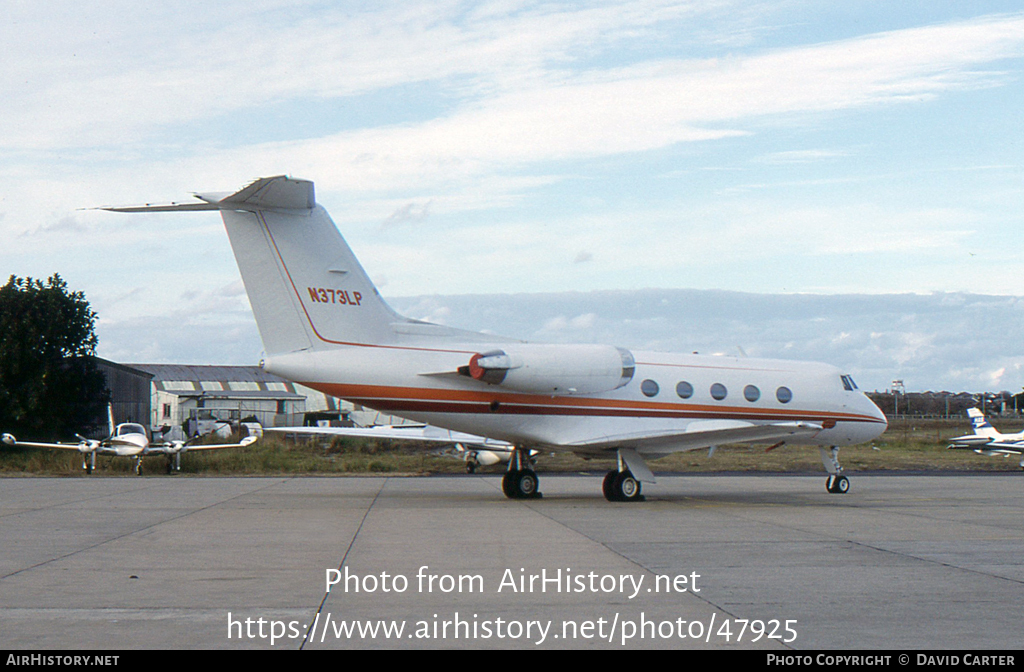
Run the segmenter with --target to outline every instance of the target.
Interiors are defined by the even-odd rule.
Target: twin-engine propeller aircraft
[[[257,436],[249,436],[234,444],[189,444],[200,437],[195,437],[187,441],[177,441],[152,443],[145,427],[140,424],[128,422],[114,425],[113,416],[108,407],[108,420],[111,434],[105,439],[99,440],[78,436],[79,441],[75,443],[45,443],[18,441],[13,435],[6,433],[1,436],[3,444],[11,446],[73,450],[80,451],[83,461],[82,467],[90,475],[95,468],[97,454],[129,457],[134,459],[135,474],[142,475],[142,457],[156,455],[167,455],[167,464],[166,469],[168,474],[180,470],[180,456],[187,451],[240,447],[249,445],[257,440]]]
[[[197,202],[104,209],[120,212],[220,211],[267,353],[262,366],[269,372],[365,407],[447,429],[502,441],[516,446],[502,484],[508,498],[539,497],[538,478],[529,461],[529,450],[571,451],[588,456],[617,458],[617,468],[606,473],[602,490],[609,501],[640,501],[642,482],[656,482],[644,459],[731,443],[804,444],[818,446],[828,474],[827,490],[843,494],[850,486],[838,462],[838,447],[872,440],[887,428],[883,414],[838,368],[816,363],[632,351],[613,346],[537,344],[423,322],[400,316],[385,303],[328,215],[315,200],[313,182],[281,176],[260,179],[231,194],[196,194]]]
[[[971,420],[972,428],[974,433],[950,439],[949,449],[968,449],[987,456],[1000,456],[1007,457],[1011,455],[1024,456],[1024,431],[1011,434],[1003,434],[996,430],[988,421],[982,411],[976,408],[971,408],[966,411]],[[1024,469],[1024,457],[1020,462],[1020,466]]]

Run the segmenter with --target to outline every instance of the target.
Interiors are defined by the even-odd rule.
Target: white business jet
[[[732,442],[817,445],[828,474],[827,491],[844,494],[850,486],[838,462],[838,447],[872,440],[886,429],[886,418],[842,370],[820,363],[631,351],[615,346],[541,344],[456,329],[401,317],[385,303],[330,218],[315,200],[313,182],[279,176],[259,179],[233,194],[196,194],[197,201],[105,209],[122,212],[219,211],[223,219],[267,354],[262,364],[267,371],[353,403],[434,426],[503,441],[516,446],[502,485],[507,498],[539,497],[538,478],[529,461],[530,450],[571,451],[588,456],[617,458],[617,467],[604,478],[603,493],[609,501],[641,501],[641,484],[656,482],[644,459]]]
[[[1008,457],[1011,455],[1024,456],[1024,432],[1005,434],[998,431],[989,423],[982,411],[976,408],[969,408],[967,412],[972,424],[973,434],[951,438],[948,449],[969,449],[983,455]],[[1021,458],[1020,465],[1024,469],[1024,457]]]
[[[190,445],[189,441],[151,442],[146,427],[136,423],[122,423],[114,425],[113,416],[108,407],[108,420],[111,434],[105,439],[97,440],[78,436],[79,441],[75,443],[47,443],[18,441],[12,434],[4,433],[0,439],[5,445],[33,448],[76,450],[82,454],[83,463],[82,467],[90,475],[95,468],[97,454],[129,457],[134,459],[135,474],[142,475],[142,457],[156,455],[167,455],[167,474],[180,470],[180,457],[186,451],[241,447],[249,445],[257,440],[257,436],[249,436],[234,444],[196,444]]]

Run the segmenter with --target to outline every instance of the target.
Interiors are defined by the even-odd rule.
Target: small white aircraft
[[[997,431],[988,421],[983,413],[978,408],[971,408],[966,411],[971,420],[972,428],[974,433],[950,439],[949,449],[968,449],[973,450],[977,453],[989,456],[1001,455],[1005,457],[1012,455],[1024,456],[1024,431],[1011,434],[1004,434]],[[1020,466],[1024,469],[1024,459],[1021,459]]]
[[[134,459],[135,474],[142,475],[142,457],[156,455],[167,455],[167,474],[180,470],[180,456],[187,451],[240,447],[248,446],[257,440],[258,436],[249,436],[234,444],[189,444],[200,437],[184,441],[152,443],[145,427],[136,423],[119,423],[115,427],[112,414],[108,409],[108,420],[111,434],[105,439],[99,440],[78,436],[79,441],[75,443],[45,443],[18,441],[12,434],[4,433],[0,439],[5,445],[35,448],[78,450],[82,455],[83,462],[82,467],[90,475],[95,468],[97,454],[129,457]]]
[[[656,482],[644,459],[731,443],[792,443],[818,446],[828,474],[827,491],[844,494],[850,486],[838,463],[838,447],[872,440],[887,428],[884,415],[839,368],[817,363],[632,351],[614,346],[541,344],[451,328],[406,318],[393,311],[382,298],[324,209],[316,203],[313,182],[278,176],[259,179],[235,193],[197,194],[194,202],[103,209],[120,212],[220,211],[268,355],[261,364],[269,372],[359,405],[439,427],[505,442],[515,447],[503,480],[503,493],[514,499],[539,496],[537,475],[529,463],[530,450],[571,451],[587,456],[617,458],[617,466],[604,478],[603,493],[611,501],[641,501],[641,482]]]
[[[422,424],[408,424],[406,425],[378,425],[367,427],[332,427],[328,426],[276,427],[263,427],[262,431],[289,434],[300,434],[365,438],[389,440],[406,440],[450,444],[454,446],[459,457],[465,461],[467,473],[474,473],[479,466],[489,466],[509,461],[515,449],[512,444],[462,432],[456,432]]]

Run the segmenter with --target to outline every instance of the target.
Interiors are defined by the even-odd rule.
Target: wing
[[[993,442],[975,450],[977,452],[982,452],[987,455],[1015,455],[1024,454],[1024,443],[1020,442]]]
[[[258,436],[247,436],[237,443],[225,444],[198,444],[190,445],[186,443],[180,442],[161,444],[151,444],[146,451],[146,455],[159,454],[172,454],[190,452],[200,450],[208,450],[230,448],[246,447],[257,441]]]
[[[47,443],[18,441],[12,434],[2,434],[2,441],[5,445],[21,447],[54,449],[75,450],[81,452],[90,452],[100,446],[98,441],[93,441],[83,440],[77,443]]]
[[[974,450],[978,452],[984,451],[993,454],[1024,454],[1024,441],[994,441],[986,438],[981,441],[971,440],[971,436],[951,438],[948,448],[953,449],[965,449]]]
[[[950,448],[973,448],[990,444],[992,441],[991,437],[975,434],[949,438]]]
[[[567,444],[563,447],[597,450],[624,448],[633,448],[642,453],[667,453],[691,450],[714,446],[724,443],[746,443],[771,442],[812,435],[823,430],[822,424],[801,421],[758,425],[741,421],[720,420],[694,421],[683,431],[667,431],[662,433],[607,436]]]
[[[204,444],[186,445],[182,450],[182,452],[200,450],[208,450],[228,448],[246,447],[257,441],[258,437],[256,436],[247,436],[237,443],[229,444]]]
[[[513,444],[476,435],[442,429],[428,425],[383,425],[371,427],[266,427],[262,431],[296,434],[343,436],[397,440],[408,440],[458,444],[485,448],[510,449]]]

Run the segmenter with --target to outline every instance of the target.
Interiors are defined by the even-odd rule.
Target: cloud
[[[391,226],[398,224],[423,221],[429,216],[429,207],[433,201],[429,200],[423,204],[409,203],[399,208],[386,218],[382,224],[383,227]]]
[[[755,294],[712,290],[645,290],[433,297],[448,307],[447,324],[476,331],[485,326],[495,333],[544,341],[607,343],[638,350],[735,354],[737,344],[751,356],[828,362],[855,376],[862,389],[885,389],[893,379],[904,379],[908,390],[1017,390],[1024,382],[1024,351],[1016,329],[1024,313],[1024,298],[957,293],[870,295]],[[392,298],[391,303],[399,312],[426,299],[417,297]]]
[[[53,234],[60,235],[84,233],[89,232],[90,228],[71,215],[62,217],[51,223],[42,225],[29,230],[24,230],[17,237],[32,239]]]
[[[811,163],[850,156],[848,151],[838,150],[810,149],[812,150],[791,150],[769,154],[755,159],[757,162],[774,165],[799,164]]]
[[[502,164],[597,156],[649,150],[677,143],[732,137],[747,132],[735,126],[753,118],[919,99],[952,89],[990,85],[1006,77],[978,67],[1024,52],[1024,18],[1018,15],[988,17],[749,55],[702,59],[657,59],[615,68],[581,67],[577,53],[595,50],[604,41],[638,40],[643,35],[671,29],[676,19],[698,10],[668,3],[636,1],[575,10],[542,6],[520,11],[463,15],[458,5],[394,6],[352,16],[330,10],[316,19],[288,20],[282,12],[246,13],[223,25],[200,24],[190,38],[172,40],[160,30],[154,55],[141,48],[154,29],[130,32],[146,24],[130,10],[128,26],[110,37],[115,45],[129,48],[128,58],[114,49],[81,44],[87,54],[65,67],[31,49],[19,55],[15,70],[38,83],[27,88],[12,82],[0,119],[7,130],[1,141],[6,148],[88,147],[115,141],[123,144],[167,129],[256,107],[312,99],[340,99],[428,80],[455,95],[450,113],[410,123],[317,135],[316,139],[246,146],[246,152],[270,156],[285,153],[301,164],[316,164],[316,174],[368,186],[405,182],[403,176],[442,182]]]
[[[0,34],[7,46],[4,72],[0,79],[7,96],[0,117],[6,130],[2,141],[7,148],[85,147],[112,141],[131,142],[160,129],[298,99],[338,99],[419,82],[446,82],[472,96],[506,88],[545,75],[548,63],[570,61],[573,50],[637,31],[687,11],[668,2],[636,0],[580,9],[563,9],[550,5],[495,8],[495,12],[465,12],[461,3],[381,3],[368,10],[326,7],[319,3],[263,2],[257,10],[252,3],[221,3],[215,8],[199,3],[174,3],[156,8],[121,2],[94,3],[91,9],[62,8],[59,12],[40,13],[14,6]]]
[[[936,97],[1000,86],[1000,105],[1019,99],[1014,84],[1024,48],[1024,14],[955,20],[827,42],[824,35],[855,35],[856,26],[811,26],[768,43],[756,37],[784,31],[759,22],[767,5],[628,0],[576,5],[506,2],[377,3],[360,7],[302,0],[148,4],[102,0],[56,5],[48,11],[13,2],[0,25],[5,51],[0,112],[0,174],[6,179],[0,234],[8,243],[0,258],[16,274],[81,276],[111,330],[130,323],[140,343],[177,339],[173,320],[249,320],[229,247],[213,214],[132,217],[73,210],[82,206],[180,198],[191,189],[235,189],[257,176],[287,173],[316,179],[318,194],[379,284],[396,293],[666,286],[828,290],[1011,287],[1022,270],[1006,227],[1020,208],[1015,157],[996,152],[1017,140],[1002,137],[999,108],[975,124],[957,116],[927,118]],[[822,333],[805,331],[806,321],[755,320],[716,314],[711,294],[693,304],[665,294],[665,303],[622,320],[600,306],[559,302],[527,324],[486,313],[529,337],[548,324],[551,338],[591,338],[643,347],[709,351],[756,350],[847,361],[872,377],[893,369],[940,380],[923,356],[960,358],[944,335],[926,340],[946,323],[918,316],[895,335],[892,320],[839,326],[825,309],[809,317]],[[941,127],[979,133],[910,159],[885,132],[896,108]],[[988,371],[1016,371],[1005,357],[974,355],[950,379],[983,384]],[[453,323],[460,312],[440,305],[416,314]],[[966,258],[967,241],[985,251],[986,266]],[[973,297],[956,308],[980,320]],[[125,298],[125,287],[144,283],[150,290]],[[122,350],[130,352],[132,330],[121,330]],[[975,97],[945,96],[968,108]],[[399,226],[428,218],[441,226]],[[974,347],[979,337],[953,330]],[[876,111],[875,117],[832,113]]]

